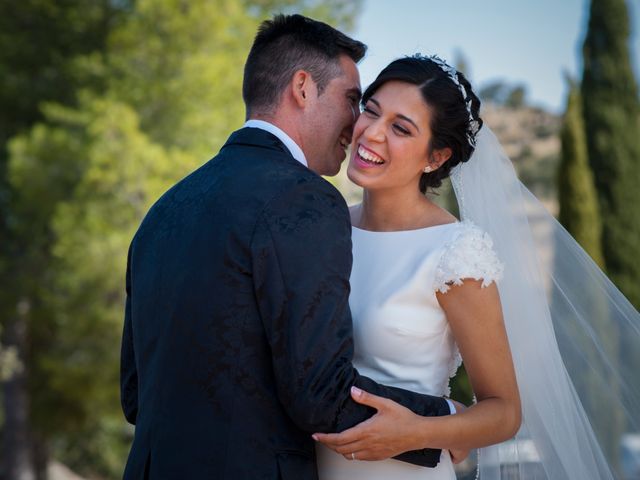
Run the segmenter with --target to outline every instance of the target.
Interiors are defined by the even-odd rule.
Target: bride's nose
[[[385,139],[385,131],[384,126],[380,120],[376,119],[366,126],[364,133],[365,138],[371,141],[379,142],[383,142]]]

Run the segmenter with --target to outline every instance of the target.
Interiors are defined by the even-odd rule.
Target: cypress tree
[[[566,110],[561,131],[561,160],[558,173],[559,220],[562,224],[590,255],[599,266],[604,267],[601,243],[602,228],[593,176],[588,161],[580,94],[578,86],[569,78],[569,90]]]
[[[630,29],[628,12],[625,0],[592,0],[588,28],[583,48],[584,66],[582,85],[582,97],[589,162],[593,170],[603,228],[602,241],[604,258],[607,271],[611,278],[636,308],[640,307],[640,210],[640,140],[640,104],[637,85],[631,66],[629,44]]]

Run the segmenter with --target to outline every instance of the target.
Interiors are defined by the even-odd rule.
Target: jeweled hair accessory
[[[473,117],[472,110],[472,98],[468,95],[465,87],[459,82],[457,70],[436,55],[426,56],[417,53],[414,58],[426,59],[431,61],[437,65],[440,69],[444,71],[460,91],[467,111],[469,115],[469,127],[466,133],[468,143],[475,148],[476,144],[476,136],[480,127],[480,123]]]

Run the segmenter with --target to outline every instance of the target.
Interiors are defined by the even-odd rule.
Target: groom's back
[[[153,206],[137,232],[131,247],[128,273],[129,293],[130,352],[127,346],[127,326],[123,343],[123,406],[128,419],[136,424],[136,434],[125,477],[137,478],[144,469],[155,478],[278,478],[278,471],[290,469],[309,478],[315,476],[313,445],[308,435],[297,428],[289,418],[278,398],[272,368],[272,355],[258,309],[253,277],[252,236],[261,212],[272,198],[302,182],[318,185],[326,182],[296,162],[273,136],[261,130],[243,129],[232,136],[219,155],[171,189]]]

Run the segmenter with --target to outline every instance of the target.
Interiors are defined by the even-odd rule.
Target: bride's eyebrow
[[[407,116],[401,114],[397,114],[397,117],[402,119],[406,121],[414,126],[419,133],[420,131],[420,130],[417,124]]]
[[[419,133],[421,131],[420,130],[417,124],[410,118],[402,114],[398,113],[396,116],[401,119],[406,121],[414,126]],[[371,96],[368,100],[375,104],[378,108],[381,108],[380,103],[372,97]]]
[[[372,97],[371,97],[367,100],[373,103],[379,108],[381,108],[380,105],[380,103]]]

